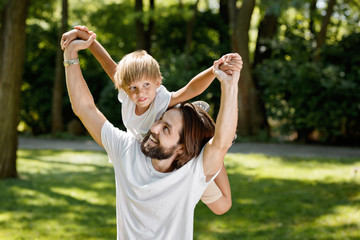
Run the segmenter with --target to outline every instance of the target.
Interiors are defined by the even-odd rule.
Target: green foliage
[[[39,134],[49,132],[51,125],[51,114],[52,90],[55,72],[55,63],[56,49],[58,42],[58,34],[54,25],[51,26],[46,30],[38,24],[32,24],[27,26],[27,40],[24,76],[23,75],[22,96],[22,103],[20,119],[26,123],[30,131],[34,134]]]
[[[267,113],[269,117],[281,123],[281,129],[284,133],[288,134],[296,130],[301,137],[306,139],[311,132],[315,130],[319,131],[321,136],[319,140],[327,142],[337,142],[346,138],[351,139],[360,137],[359,121],[360,117],[360,97],[358,93],[360,89],[359,62],[359,53],[358,46],[360,39],[357,33],[342,40],[338,46],[332,46],[323,50],[323,61],[319,62],[310,61],[312,55],[304,41],[299,41],[299,37],[292,37],[281,43],[277,43],[273,58],[264,62],[255,70],[264,90],[262,97],[266,104]]]
[[[279,34],[266,46],[271,54],[270,58],[257,67],[255,73],[258,77],[268,116],[278,122],[283,132],[287,134],[297,131],[301,138],[307,139],[309,133],[315,130],[320,132],[320,140],[326,142],[350,141],[359,139],[360,132],[359,105],[359,67],[358,36],[355,32],[359,23],[358,1],[338,0],[327,31],[327,47],[321,50],[322,58],[317,62],[313,62],[314,48],[314,37],[309,28],[309,12],[310,0],[273,1],[265,0],[257,4],[262,15],[266,10],[279,17]],[[71,26],[80,24],[87,26],[97,34],[97,39],[108,51],[115,61],[119,61],[124,55],[136,49],[136,37],[135,20],[140,17],[147,28],[151,16],[156,24],[152,37],[151,54],[159,61],[164,78],[163,84],[171,91],[176,91],[185,85],[190,79],[203,70],[211,66],[214,60],[231,51],[228,22],[223,22],[216,9],[202,9],[197,14],[191,44],[187,47],[187,25],[193,15],[192,3],[184,2],[180,8],[178,1],[157,2],[154,11],[149,10],[146,4],[143,16],[136,13],[133,1],[103,1],[84,0],[80,1],[69,1],[69,22]],[[21,120],[32,134],[44,134],[50,132],[51,116],[51,95],[54,78],[55,56],[59,41],[58,30],[60,22],[60,1],[33,0],[30,4],[27,33],[27,49],[22,97]],[[81,51],[80,55],[83,74],[94,97],[96,103],[110,121],[122,128],[120,104],[116,99],[116,92],[111,81],[88,51]],[[215,80],[205,92],[197,98],[207,101],[211,106],[211,113],[215,117],[219,107],[220,91],[219,83]],[[326,4],[318,5],[313,15],[315,31],[319,31]],[[74,118],[67,94],[64,90],[64,125]],[[0,0],[0,8],[6,1]],[[345,33],[348,37],[342,38]]]
[[[218,59],[224,54],[230,52],[230,46],[227,38],[225,42],[222,37],[227,35],[228,27],[217,14],[212,13],[211,11],[199,12],[196,18],[196,24],[194,28],[193,40],[189,54],[186,54],[186,26],[184,17],[181,10],[177,10],[177,6],[173,6],[168,10],[171,14],[160,17],[156,22],[157,26],[155,35],[157,40],[152,50],[153,56],[159,61],[164,79],[163,83],[170,91],[175,91],[186,85],[192,77],[204,70],[212,66],[214,60]],[[219,108],[220,94],[220,85],[216,79],[206,91],[197,98],[207,101],[212,107],[211,111],[215,116]]]
[[[195,215],[194,240],[242,239],[265,240],[323,239],[334,240],[359,239],[359,220],[360,216],[359,195],[360,175],[354,175],[353,169],[360,164],[360,159],[336,159],[314,158],[276,157],[260,155],[229,154],[224,158],[232,190],[232,207],[229,212],[221,216],[216,216],[201,202],[196,206]],[[78,239],[94,239],[99,240],[112,239],[116,237],[115,193],[114,172],[106,154],[102,152],[37,150],[20,150],[18,163],[20,179],[10,179],[0,181],[1,196],[0,201],[0,239],[7,240],[35,239],[39,240]]]

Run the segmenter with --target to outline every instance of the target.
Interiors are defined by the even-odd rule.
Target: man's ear
[[[179,155],[180,155],[184,154],[185,148],[184,150],[184,145],[182,144],[180,144],[176,150],[175,152]]]

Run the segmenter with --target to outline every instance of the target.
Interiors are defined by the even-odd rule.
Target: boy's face
[[[160,85],[160,80],[156,80],[150,79],[146,77],[144,77],[139,80],[133,83],[125,89],[124,89],[128,95],[131,100],[132,101],[136,104],[138,113],[140,111],[141,114],[147,110],[155,98],[157,89]]]

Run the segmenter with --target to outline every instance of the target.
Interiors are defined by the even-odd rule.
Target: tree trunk
[[[229,1],[227,0],[220,0],[219,5],[219,14],[225,26],[228,26],[222,31],[221,32],[219,38],[220,39],[220,43],[229,43],[230,36],[229,33],[229,20],[230,22],[229,13]]]
[[[259,24],[257,41],[255,50],[253,67],[260,63],[264,60],[270,57],[271,57],[271,49],[269,43],[269,41],[273,39],[275,36],[277,31],[278,25],[278,16],[271,12],[267,11],[264,17]]]
[[[254,56],[253,69],[259,64],[266,59],[270,58],[272,53],[271,50],[270,42],[275,36],[277,31],[278,25],[278,16],[272,11],[268,9],[265,14],[259,25],[258,35],[257,40]],[[261,117],[262,121],[260,124],[260,128],[265,130],[268,136],[270,136],[270,127],[268,123],[267,118],[265,104],[261,98],[263,90],[260,84],[258,79],[254,76],[254,84],[257,91],[257,96],[259,103]]]
[[[54,135],[58,132],[64,131],[62,110],[63,106],[63,91],[65,80],[64,70],[63,63],[63,54],[62,50],[60,46],[58,46],[56,57],[56,63],[55,76],[53,88],[52,103],[52,135]],[[62,18],[61,25],[59,33],[59,40],[63,33],[67,31],[68,13],[68,0],[62,0]]]
[[[16,162],[17,140],[17,127],[19,120],[20,98],[20,93],[25,51],[25,35],[26,22],[25,24],[29,2],[28,0],[8,0],[2,12],[3,18],[1,28],[2,35],[0,37],[1,42],[0,59],[0,101],[1,105],[0,118],[0,179],[17,177]]]
[[[150,54],[151,54],[151,50],[152,36],[154,29],[155,24],[154,17],[155,4],[155,0],[150,0],[150,4],[151,18],[150,16],[148,27],[146,31],[145,32],[145,50]]]
[[[239,113],[238,130],[239,134],[246,136],[253,135],[259,132],[261,128],[261,124],[264,120],[262,116],[257,91],[253,80],[248,43],[249,45],[249,31],[251,18],[255,4],[255,0],[244,0],[240,9],[236,9],[236,0],[231,0],[231,4],[229,4],[230,19],[232,20],[231,26],[233,31],[232,36],[232,43],[233,51],[239,53],[243,60],[243,67],[239,83]]]
[[[142,20],[143,12],[143,1],[141,0],[136,0],[135,5],[136,15],[137,13],[136,22],[136,45],[137,49],[140,49],[145,50],[145,37],[144,24]]]
[[[315,27],[314,28],[314,23],[316,8],[317,0],[312,0],[311,3],[309,10],[310,16],[309,29],[315,39],[316,34]]]
[[[137,14],[136,21],[136,45],[137,49],[139,49],[146,50],[150,55],[151,51],[151,39],[153,31],[155,25],[153,16],[151,16],[148,24],[147,29],[142,18],[143,16],[143,1],[141,0],[136,0],[135,5],[135,9]],[[152,14],[154,13],[155,4],[155,0],[150,0],[150,11],[152,11],[151,15]]]
[[[193,6],[193,14],[191,18],[187,21],[186,22],[186,35],[185,54],[187,59],[185,68],[187,69],[185,70],[189,70],[191,62],[189,59],[190,58],[191,50],[191,45],[193,40],[193,36],[194,28],[196,23],[196,19],[198,12],[198,6],[199,0],[197,0]]]
[[[335,4],[336,4],[336,0],[329,0],[328,6],[327,7],[326,14],[323,19],[320,31],[317,36],[316,39],[316,43],[315,55],[314,60],[317,61],[319,60],[321,53],[321,49],[323,46],[325,42],[326,38],[326,34],[328,25],[330,22],[330,18],[332,14]]]

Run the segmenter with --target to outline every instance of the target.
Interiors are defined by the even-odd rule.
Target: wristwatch
[[[73,64],[79,64],[79,58],[75,59],[64,60],[63,65],[64,63],[64,67],[66,67]]]

